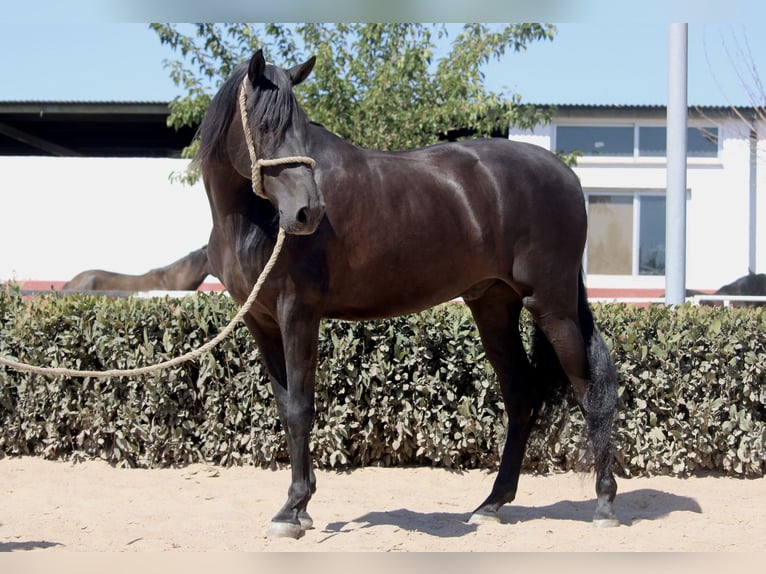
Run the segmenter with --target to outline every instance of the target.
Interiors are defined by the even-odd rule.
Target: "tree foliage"
[[[507,25],[467,24],[460,26],[440,24],[394,23],[213,24],[190,25],[151,24],[163,44],[170,45],[182,58],[166,62],[172,79],[184,92],[171,103],[170,126],[198,125],[217,88],[238,63],[249,58],[256,49],[262,48],[268,60],[285,68],[300,63],[312,55],[317,55],[317,63],[310,78],[296,90],[297,96],[311,118],[344,138],[364,147],[389,150],[410,148],[463,137],[485,137],[505,132],[510,124],[523,128],[549,121],[551,110],[522,104],[519,94],[498,93],[485,89],[482,66],[511,52],[523,52],[530,42],[554,38],[555,26],[539,24],[515,24]]]

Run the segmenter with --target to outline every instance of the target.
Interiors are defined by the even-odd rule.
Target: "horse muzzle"
[[[306,206],[299,209],[293,214],[288,214],[280,210],[280,225],[287,234],[296,235],[309,235],[314,233],[325,215],[325,205],[322,203],[314,206]]]

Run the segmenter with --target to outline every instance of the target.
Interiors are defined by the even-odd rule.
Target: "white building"
[[[656,296],[664,292],[665,204],[666,174],[666,109],[661,106],[595,106],[559,105],[553,122],[530,131],[511,129],[509,138],[534,143],[551,150],[583,152],[574,168],[581,181],[588,205],[589,229],[584,265],[590,296]],[[688,123],[686,277],[687,290],[713,291],[749,272],[766,272],[766,142],[763,129],[756,130],[760,137],[729,108],[717,107],[689,108]],[[752,115],[753,109],[740,111]]]
[[[167,103],[133,102],[0,102],[0,282],[14,281],[29,289],[57,288],[78,273],[88,269],[101,269],[136,275],[170,263],[206,244],[213,224],[202,183],[190,187],[170,178],[186,169],[189,162],[179,156],[182,149],[194,138],[194,128],[177,131],[167,126],[168,107]],[[214,277],[208,277],[207,283],[218,284]]]

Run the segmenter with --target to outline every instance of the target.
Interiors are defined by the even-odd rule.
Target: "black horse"
[[[488,359],[497,374],[509,421],[499,472],[489,497],[473,512],[472,521],[497,520],[497,509],[514,499],[528,436],[543,398],[541,377],[552,370],[551,361],[567,375],[586,417],[595,461],[597,499],[594,520],[598,525],[618,525],[612,508],[617,486],[612,473],[611,425],[617,401],[615,369],[605,344],[595,327],[580,273],[586,233],[586,214],[581,186],[573,172],[550,152],[538,147],[499,138],[443,144],[409,151],[387,152],[360,149],[309,120],[292,92],[311,72],[315,58],[287,70],[266,63],[260,50],[249,61],[238,66],[213,99],[200,127],[198,160],[214,220],[207,251],[214,273],[239,303],[245,300],[272,250],[280,225],[288,234],[277,263],[246,320],[269,373],[288,446],[292,475],[287,501],[271,521],[270,535],[296,537],[312,524],[306,507],[316,487],[308,443],[314,412],[314,393],[319,323],[324,318],[364,320],[417,312],[461,296],[474,315]],[[251,166],[237,102],[241,84],[246,88],[246,112],[258,159],[308,155],[317,162],[314,168],[299,162],[263,168],[264,200],[251,192]],[[536,323],[538,343],[529,362],[517,327],[522,307],[530,311]]]

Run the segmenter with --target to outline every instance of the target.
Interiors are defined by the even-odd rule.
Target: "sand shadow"
[[[701,513],[702,510],[697,501],[692,498],[654,489],[640,489],[631,491],[618,493],[615,503],[615,511],[622,525],[628,526],[642,520],[654,520],[662,518],[674,512],[690,512]],[[511,505],[501,509],[501,521],[513,523],[544,519],[559,520],[571,520],[585,522],[591,522],[595,508],[595,500],[579,501],[564,500],[544,507],[527,507],[519,505]]]
[[[328,524],[324,531],[332,536],[348,531],[386,525],[394,526],[403,530],[417,532],[440,538],[460,537],[476,530],[478,526],[466,523],[472,513],[417,512],[406,509],[398,509],[390,511],[373,511],[348,522],[336,522]],[[657,520],[675,512],[688,512],[701,513],[702,510],[697,501],[692,498],[654,489],[640,489],[618,494],[615,504],[615,509],[622,526],[628,526],[643,520]],[[547,506],[533,507],[513,504],[504,506],[499,513],[501,524],[515,524],[545,519],[549,520],[591,522],[595,508],[595,500],[577,501],[563,500]]]
[[[4,542],[0,541],[0,553],[4,552],[27,551],[50,548],[64,545],[60,543],[47,541],[33,541],[11,542]]]
[[[655,489],[638,489],[619,494],[615,502],[616,511],[621,517],[625,524],[630,524],[644,520],[657,520],[675,512],[689,512],[701,514],[702,509],[698,502],[693,498]]]
[[[431,513],[416,512],[404,508],[388,511],[376,511],[370,512],[348,522],[336,522],[328,524],[324,531],[332,536],[337,534],[384,525],[391,525],[407,531],[420,532],[431,536],[443,538],[460,537],[476,530],[478,526],[467,522],[470,517],[471,512],[459,513],[435,512]]]

